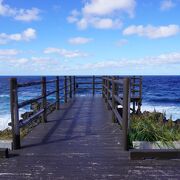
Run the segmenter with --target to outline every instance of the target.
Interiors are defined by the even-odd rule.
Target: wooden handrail
[[[114,122],[118,122],[123,128],[127,128],[123,132],[123,137],[124,141],[127,141],[128,126],[129,117],[130,109],[130,95],[137,93],[140,99],[138,99],[138,109],[139,111],[141,106],[142,88],[142,78],[138,78],[134,77],[131,78],[127,77],[123,78],[108,76],[88,76],[84,77],[66,76],[59,78],[58,75],[55,79],[51,80],[47,80],[46,77],[42,77],[41,81],[30,82],[24,83],[18,83],[16,78],[12,78],[10,82],[11,116],[11,121],[13,136],[13,149],[20,149],[20,128],[23,127],[38,117],[42,115],[42,122],[45,123],[47,122],[47,116],[49,112],[48,109],[54,105],[58,111],[62,100],[66,103],[75,95],[78,90],[91,90],[94,96],[97,90],[102,90],[102,94],[108,106],[108,109],[112,111],[112,118]],[[41,95],[37,97],[18,103],[18,89],[36,85],[41,85]],[[28,118],[24,120],[19,120],[19,109],[23,107],[39,101],[41,102],[39,111],[34,114]],[[55,89],[51,91],[52,92],[47,91],[47,84],[55,82]],[[47,99],[50,95],[54,95],[56,98],[55,102],[51,103],[52,104],[47,103]],[[88,78],[87,82],[84,81],[78,82],[79,78],[83,79],[84,78]],[[124,149],[127,150],[127,142],[124,145]],[[62,88],[61,86],[60,88],[62,80],[64,84]],[[81,83],[85,87],[78,87]],[[96,81],[96,79],[102,79],[102,83],[100,80]],[[121,109],[118,108],[119,105],[121,105]]]
[[[96,91],[98,90],[102,90],[102,87],[96,87],[96,85],[98,85],[102,86],[103,83],[101,83],[103,82],[98,79],[100,79],[102,80],[102,77],[100,76],[77,76],[76,78],[77,80],[75,86],[76,84],[75,88],[76,86],[76,92],[78,92],[78,90],[91,90],[93,96],[94,94],[95,96]],[[86,79],[87,81],[88,82],[82,81],[78,82],[78,79],[82,79],[80,80]],[[78,86],[81,85],[88,85],[90,86],[80,87]],[[97,79],[99,80],[97,81],[95,80]]]
[[[18,104],[18,107],[19,109],[23,107],[33,103],[33,102],[37,102],[37,101],[42,99],[44,97],[40,96],[29,100],[24,101]]]
[[[60,88],[60,83],[59,83],[61,79],[57,76],[55,79],[47,81],[46,77],[42,77],[41,81],[30,82],[24,83],[19,83],[17,82],[17,78],[12,78],[10,81],[10,97],[11,103],[10,101],[11,107],[11,123],[8,123],[12,125],[13,143],[13,149],[18,149],[21,147],[20,142],[20,128],[21,128],[32,122],[32,121],[40,116],[42,116],[42,122],[45,123],[47,122],[47,117],[48,113],[47,110],[51,107],[55,105],[57,111],[58,110],[59,110],[60,103],[60,99],[64,96],[65,100],[64,102],[66,103],[68,99],[67,95],[69,94],[69,97],[72,98],[74,88],[73,90],[72,86],[73,87],[72,77],[69,77],[69,83],[67,86],[67,78],[68,77],[64,78],[64,82],[66,82],[66,86]],[[41,95],[37,97],[18,103],[18,88],[24,88],[32,86],[36,86],[34,85],[41,85]],[[19,120],[19,109],[38,101],[42,100],[42,103],[40,107],[40,110],[26,119],[22,120]],[[55,94],[56,100],[54,103],[48,104],[47,101],[47,97],[52,95]],[[53,91],[47,91],[47,84],[49,84],[50,83],[55,83],[55,90]],[[64,89],[64,95],[60,95],[60,91]]]
[[[40,81],[36,81],[38,82],[32,82],[19,84],[18,85],[17,84],[18,88],[24,87],[28,87],[32,86],[39,85],[43,82]]]
[[[130,78],[118,79],[115,78],[117,77],[103,77],[103,86],[102,84],[103,90],[103,96],[105,99],[105,101],[107,104],[108,109],[112,111],[112,118],[113,122],[117,122],[122,125],[121,126],[123,130],[123,148],[124,150],[128,150],[128,126],[130,110]],[[119,96],[119,91],[117,90],[121,87],[123,90],[123,96]],[[122,109],[122,114],[121,112],[118,108],[119,105],[121,105]]]

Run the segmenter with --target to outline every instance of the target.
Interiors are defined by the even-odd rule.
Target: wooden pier
[[[10,154],[10,158],[0,160],[0,179],[71,179],[75,180],[84,179],[161,179],[180,179],[180,160],[157,160],[153,159],[139,160],[130,160],[129,155],[127,138],[128,132],[129,115],[131,111],[138,112],[141,105],[141,97],[132,99],[131,90],[131,78],[127,77],[120,79],[116,77],[96,77],[92,76],[90,81],[78,81],[78,77],[64,77],[61,84],[62,77],[54,79],[49,81],[43,76],[42,81],[38,82],[19,84],[16,78],[11,80],[11,105],[13,133],[14,149]],[[42,88],[42,93],[39,97],[20,103],[18,101],[18,88],[26,87],[39,84]],[[27,119],[23,121],[19,119],[19,108],[37,101],[41,101],[42,105],[38,112],[37,112]],[[31,131],[24,139],[20,139],[20,128],[25,126],[33,121],[38,117],[42,117],[42,122]],[[49,93],[46,87],[47,83],[55,83],[55,90]],[[52,104],[47,104],[47,98],[50,94],[54,94],[56,98]],[[88,96],[80,96],[80,88],[88,89]],[[56,109],[54,112],[48,115],[48,108],[55,105]],[[80,87],[80,85],[87,83],[87,87]],[[100,94],[96,95],[96,91],[101,91],[102,95]],[[137,102],[131,107],[134,101]],[[91,95],[89,93],[90,89]]]

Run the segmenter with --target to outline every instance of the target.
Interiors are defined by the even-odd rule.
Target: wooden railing
[[[75,91],[75,77],[67,76],[66,75],[63,79],[64,83],[63,87],[60,87],[60,81],[59,77],[55,77],[57,78],[49,81],[45,78],[47,77],[42,77],[41,81],[24,83],[18,83],[17,78],[12,78],[10,81],[10,95],[11,117],[11,121],[10,125],[12,126],[13,144],[13,149],[18,149],[21,147],[20,138],[20,129],[30,123],[35,119],[40,116],[42,116],[42,122],[45,123],[47,122],[47,115],[48,115],[47,111],[50,107],[55,106],[57,111],[58,109],[59,111],[60,103],[60,99],[64,98],[63,99],[65,104],[68,100],[68,98],[72,98],[73,95]],[[41,95],[32,99],[27,100],[20,103],[19,104],[18,90],[21,88],[30,87],[32,86],[41,86]],[[41,101],[41,106],[40,110],[36,112],[31,116],[26,119],[22,120],[19,120],[19,109],[29,105],[35,102],[38,102]],[[52,104],[47,103],[47,97],[51,96],[51,95],[55,94],[56,100],[55,102],[51,103]],[[49,92],[47,90],[47,84],[49,84],[50,83],[55,83],[55,88],[53,91]],[[63,92],[62,96],[59,95],[62,90]]]
[[[103,76],[70,76],[58,77],[58,76],[54,79],[48,81],[46,77],[42,77],[40,81],[24,83],[18,83],[17,78],[12,78],[10,82],[11,116],[11,122],[13,138],[13,149],[17,149],[20,148],[20,129],[33,121],[39,117],[42,117],[42,122],[45,123],[47,122],[48,109],[55,106],[55,109],[58,110],[62,101],[65,103],[80,91],[84,94],[91,92],[92,95],[95,95],[98,91],[104,97],[109,109],[113,110],[112,111],[112,118],[114,122],[118,122],[121,126],[123,130],[124,148],[126,150],[128,149],[127,140],[128,130],[128,126],[130,110],[130,102],[134,102],[132,98],[132,94],[135,95],[135,89],[131,89],[137,86],[140,87],[139,92],[138,98],[142,95],[142,83],[139,82],[141,85],[135,85],[138,84],[136,80],[132,80],[132,78],[123,78],[111,76],[107,77]],[[20,89],[33,86],[41,86],[41,95],[37,97],[32,98],[19,103],[19,98],[18,93]],[[41,102],[40,109],[27,118],[20,121],[19,114],[19,109],[20,109],[31,104],[35,102]],[[47,97],[51,96],[55,94],[55,102],[51,103],[47,102]],[[52,84],[53,82],[55,86],[54,89],[55,90],[47,91],[47,84]],[[140,99],[137,100],[141,103]],[[136,103],[136,99],[134,99]],[[136,79],[136,77],[133,78]]]
[[[125,78],[121,79],[117,77],[103,77],[103,91],[102,89],[103,97],[104,98],[107,105],[108,109],[112,111],[112,118],[113,122],[117,122],[121,125],[123,134],[123,148],[124,150],[128,150],[128,127],[130,112],[130,78]]]
[[[97,91],[103,92],[102,91],[102,77],[100,76],[77,76],[76,79],[76,91],[77,95],[78,93],[82,94],[79,92],[83,91],[83,94],[88,94],[92,93],[92,95],[95,95]],[[96,87],[99,86],[101,87]]]
[[[142,98],[142,77],[140,76],[135,76],[131,77],[131,101],[133,104],[133,106],[132,110],[134,114],[136,112],[139,113],[141,112]],[[137,104],[137,108],[136,110],[136,106]]]

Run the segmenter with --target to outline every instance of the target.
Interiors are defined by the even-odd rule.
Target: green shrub
[[[131,116],[131,120],[129,132],[129,142],[132,147],[132,141],[151,141],[149,142],[156,141],[160,141],[165,144],[170,143],[173,141],[177,141],[180,140],[180,129],[179,125],[174,124],[172,120],[170,120],[166,123],[163,122],[164,116],[164,114],[155,111],[151,113],[149,112],[144,112],[143,114],[139,115],[133,115]]]

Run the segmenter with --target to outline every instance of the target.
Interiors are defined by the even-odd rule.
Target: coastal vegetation
[[[36,118],[31,122],[25,126],[21,128],[20,127],[20,132],[21,138],[25,137],[32,129],[42,122],[42,120],[41,116],[40,116]],[[42,103],[37,102],[33,102],[35,103],[32,103],[30,108],[31,110],[26,112],[22,114],[21,113],[21,117],[20,121],[26,120],[27,119],[35,113],[39,111],[42,107]],[[0,140],[11,140],[12,138],[12,130],[11,128],[7,128],[4,130],[0,131]],[[48,109],[47,113],[50,114],[50,112],[54,111],[55,110],[55,106],[53,106]],[[50,103],[51,102],[47,102],[48,106]]]
[[[165,114],[159,112],[153,111],[155,112],[148,112],[146,111],[139,115],[133,114],[135,115],[131,115],[131,120],[129,132],[129,141],[131,148],[132,146],[132,142],[135,141],[145,141],[152,142],[161,141],[162,143],[171,145],[171,142],[180,140],[180,126],[178,123],[178,121],[176,121],[176,123],[171,120],[173,119],[166,119]]]

